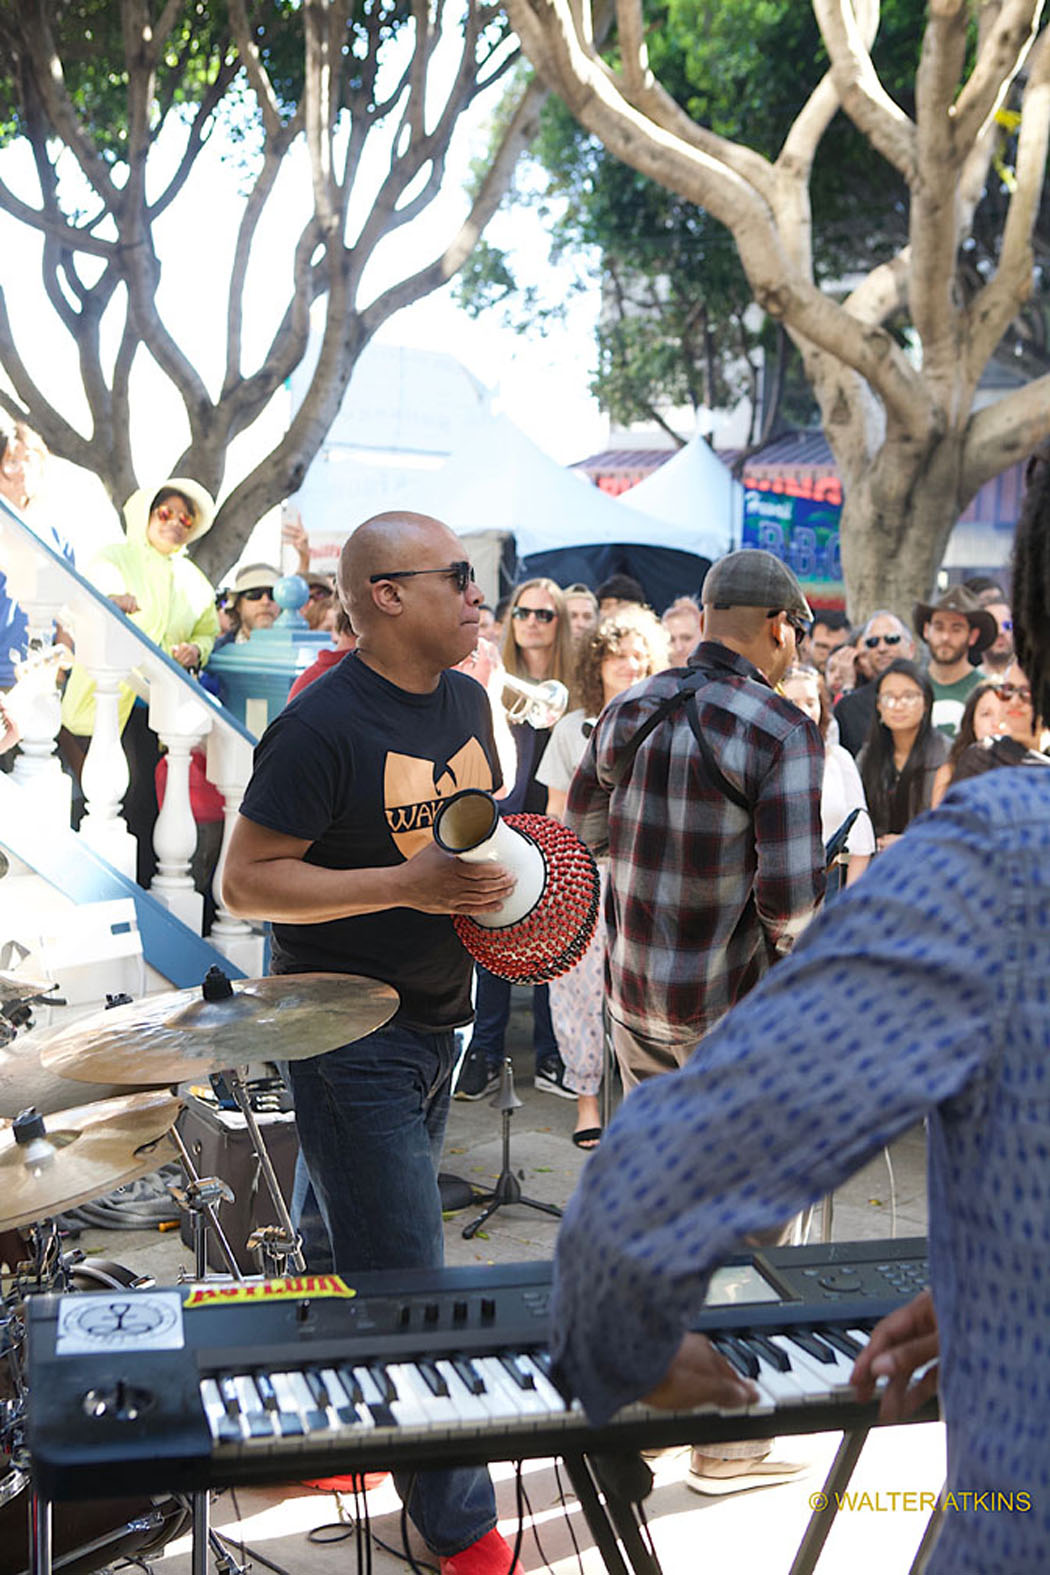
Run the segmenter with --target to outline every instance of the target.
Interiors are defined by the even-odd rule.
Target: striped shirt
[[[789,949],[819,904],[825,885],[820,810],[824,752],[818,729],[795,705],[778,695],[750,661],[714,641],[700,644],[688,663],[710,671],[696,695],[697,720],[724,777],[752,809],[735,804],[705,766],[683,705],[644,740],[622,785],[613,788],[611,772],[623,749],[656,707],[680,688],[686,670],[671,669],[628,689],[604,709],[570,787],[565,820],[595,852],[609,851],[606,978],[611,1013],[629,1032],[664,1045],[692,1044],[765,974],[776,955]]]

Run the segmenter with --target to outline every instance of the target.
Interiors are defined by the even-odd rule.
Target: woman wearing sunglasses
[[[220,629],[212,585],[186,554],[186,548],[210,529],[216,509],[212,497],[196,480],[173,476],[160,486],[137,490],[125,503],[126,540],[104,549],[88,570],[88,577],[160,648],[184,668],[195,671],[207,663]],[[149,728],[147,707],[127,685],[120,686],[118,713],[130,779],[123,806],[128,828],[138,840],[137,881],[147,887],[156,868],[152,840],[157,811],[155,771],[160,756],[156,736]],[[95,685],[83,668],[74,665],[65,692],[62,709],[62,753],[78,779],[95,726]]]
[[[912,819],[930,807],[935,776],[949,754],[949,741],[932,726],[934,695],[927,675],[911,661],[895,660],[874,681],[875,715],[869,736],[857,762],[880,853],[898,839]]]
[[[1040,768],[1050,765],[1050,760],[1044,750],[1049,739],[1041,718],[1035,717],[1031,687],[1023,671],[1014,661],[1007,670],[1003,682],[995,687],[1000,713],[1000,721],[997,733],[971,745],[960,757],[952,783],[1001,767],[1018,766]]]

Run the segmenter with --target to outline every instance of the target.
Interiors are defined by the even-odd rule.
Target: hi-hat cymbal
[[[182,1102],[165,1091],[129,1095],[59,1113],[47,1120],[42,1152],[17,1143],[10,1122],[0,1125],[0,1231],[41,1220],[112,1191],[154,1170],[164,1161],[151,1152],[137,1153],[163,1136],[173,1126]]]
[[[233,993],[224,999],[205,1001],[199,988],[153,995],[133,1004],[104,1011],[39,1039],[42,1065],[69,1079],[122,1085],[173,1084],[253,1062],[299,1060],[322,1054],[366,1036],[390,1019],[398,1007],[397,991],[370,979],[352,975],[318,973],[273,976],[257,980],[233,980]]]

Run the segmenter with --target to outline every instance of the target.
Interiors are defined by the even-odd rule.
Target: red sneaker
[[[493,1528],[473,1544],[451,1556],[440,1558],[440,1575],[526,1575],[521,1562],[514,1559],[512,1548],[497,1529]]]
[[[334,1493],[351,1493],[357,1491],[369,1491],[388,1479],[391,1473],[387,1471],[359,1474],[342,1475],[321,1479],[304,1480],[303,1485],[320,1491]]]

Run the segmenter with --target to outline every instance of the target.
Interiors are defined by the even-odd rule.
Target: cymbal
[[[45,1070],[40,1061],[40,1047],[34,1033],[25,1033],[0,1050],[0,1118],[11,1118],[32,1105],[45,1117],[73,1107],[127,1095],[127,1084],[71,1082],[53,1071]],[[169,1085],[159,1078],[154,1085],[165,1090]]]
[[[7,1002],[29,1000],[39,995],[45,995],[56,987],[53,983],[25,979],[15,974],[0,970],[0,997]]]
[[[39,1041],[42,1066],[73,1080],[136,1085],[181,1082],[261,1060],[298,1060],[320,1055],[367,1035],[393,1017],[400,998],[392,987],[355,975],[319,973],[272,976],[257,980],[232,980],[233,993],[225,999],[205,1001],[199,988],[147,996],[139,1002],[95,1014],[57,1031],[50,1031]]]
[[[42,1220],[109,1192],[155,1170],[162,1161],[153,1152],[137,1153],[146,1145],[152,1145],[172,1128],[182,1102],[165,1091],[133,1094],[56,1114],[47,1120],[44,1142],[52,1146],[51,1154],[37,1161],[14,1137],[11,1122],[0,1125],[0,1231]]]

